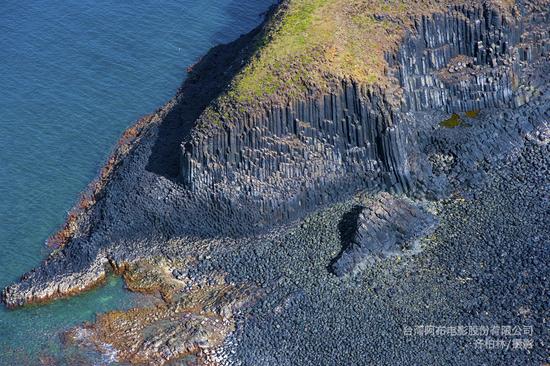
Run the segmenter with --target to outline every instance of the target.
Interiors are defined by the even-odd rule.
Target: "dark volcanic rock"
[[[162,296],[163,304],[99,316],[95,324],[77,328],[71,334],[77,343],[117,353],[117,361],[141,364],[165,364],[194,354],[221,365],[516,364],[541,364],[547,361],[547,336],[548,244],[550,80],[550,19],[546,2],[520,1],[521,16],[506,17],[485,2],[449,8],[448,12],[418,18],[395,54],[387,55],[389,76],[394,87],[380,88],[339,79],[330,94],[320,95],[310,91],[286,104],[261,105],[224,116],[219,124],[204,126],[206,112],[251,55],[259,30],[213,50],[195,67],[176,97],[154,115],[144,119],[122,137],[133,141],[119,145],[91,197],[62,230],[64,245],[33,271],[3,291],[2,299],[10,308],[81,292],[103,280],[110,270],[123,275],[130,290]],[[534,348],[522,353],[473,348],[474,337],[405,337],[402,328],[426,325],[532,325]],[[436,229],[416,256],[400,258],[416,251],[416,242]],[[435,218],[425,207],[436,207],[439,217]]]
[[[473,5],[449,9],[449,14],[420,18],[395,55],[388,55],[389,73],[396,81],[394,87],[385,89],[361,85],[342,79],[328,95],[307,94],[286,105],[263,105],[251,111],[236,111],[218,125],[202,125],[210,99],[222,93],[227,83],[249,58],[258,39],[256,30],[231,44],[215,48],[198,63],[176,97],[141,126],[134,143],[118,148],[124,152],[109,167],[109,175],[102,178],[102,188],[69,225],[71,234],[65,246],[50,256],[42,265],[2,292],[4,302],[13,307],[79,292],[99,283],[106,275],[110,265],[165,253],[172,246],[165,244],[173,240],[184,243],[177,251],[196,250],[197,241],[228,237],[239,238],[264,233],[276,226],[302,218],[310,212],[351,197],[359,191],[384,191],[416,197],[441,198],[458,188],[481,182],[486,165],[504,157],[522,144],[523,137],[539,124],[545,106],[530,102],[547,94],[547,84],[538,65],[548,63],[548,9],[527,9],[516,19],[504,18],[497,10]],[[439,127],[438,122],[449,117],[445,113],[466,111],[471,108],[487,108],[479,123],[448,129]],[[463,78],[456,74],[444,75],[450,64],[459,66],[459,62],[476,68],[476,76]],[[505,123],[489,117],[489,109],[497,107],[510,116]],[[523,118],[527,113],[537,117]]]
[[[360,85],[350,80],[338,80],[330,94],[307,93],[286,104],[259,105],[254,109],[233,112],[214,125],[201,124],[213,102],[248,59],[259,35],[257,30],[228,45],[217,47],[199,62],[175,98],[129,133],[134,143],[119,146],[93,198],[68,222],[64,245],[38,267],[4,290],[1,298],[10,308],[80,292],[103,280],[111,269],[123,274],[132,290],[159,292],[167,302],[183,282],[212,277],[216,271],[227,273],[231,283],[256,285],[266,290],[266,300],[255,306],[255,317],[234,320],[235,327],[245,323],[244,337],[233,333],[233,322],[211,346],[239,347],[234,364],[255,365],[332,364],[509,364],[490,351],[469,363],[471,353],[458,344],[449,353],[447,347],[423,347],[433,339],[425,337],[422,347],[414,347],[400,334],[405,315],[419,324],[476,324],[477,318],[441,318],[435,308],[452,317],[458,311],[454,299],[469,314],[481,315],[482,307],[461,302],[462,285],[477,281],[472,298],[489,288],[496,297],[501,289],[486,280],[486,269],[493,271],[499,285],[505,283],[492,269],[501,264],[501,247],[509,251],[514,264],[503,272],[537,300],[525,300],[531,308],[542,303],[536,289],[548,281],[536,272],[543,266],[542,245],[546,240],[548,169],[548,122],[550,118],[550,40],[548,6],[531,7],[533,1],[520,1],[521,15],[508,19],[484,2],[449,8],[448,13],[418,18],[395,54],[387,55],[389,79],[395,83],[389,88]],[[423,250],[421,254],[407,259],[404,275],[394,260],[379,261],[356,276],[333,276],[326,267],[345,246],[331,269],[339,275],[348,273],[370,257],[400,254],[431,228],[436,220],[413,200],[449,198],[475,208],[467,212],[465,226],[460,209],[450,209],[440,217],[434,241],[443,242],[444,247]],[[179,309],[176,302],[144,314],[160,315],[152,338],[167,342],[166,325],[178,333],[188,323],[195,332],[205,320],[209,335],[221,332],[215,317],[194,314],[190,323],[180,318],[193,304]],[[130,330],[144,325],[139,311],[131,315],[118,314],[110,320],[126,319],[129,332],[120,347],[131,357],[132,345],[150,339]],[[191,337],[188,342],[174,335],[173,359],[200,346],[200,340]],[[521,283],[522,261],[531,261],[528,286]],[[468,259],[465,247],[476,255],[467,262],[472,274],[461,273],[459,262]],[[390,192],[393,196],[382,194],[371,205],[357,199],[382,191]],[[476,201],[489,176],[492,185],[481,203]],[[519,219],[499,217],[501,204]],[[161,344],[140,347],[159,355]],[[513,176],[498,180],[498,166]],[[437,258],[441,267],[416,263]],[[509,301],[499,298],[487,315]],[[504,325],[512,323],[501,315],[492,319]],[[148,267],[166,270],[151,277]],[[150,285],[154,279],[164,279],[162,286]],[[522,171],[511,169],[516,158]],[[512,298],[518,291],[503,289]],[[294,223],[307,217],[299,229]],[[520,252],[534,247],[533,255]],[[531,143],[539,150],[527,150]],[[493,268],[481,262],[492,261]],[[400,349],[387,349],[395,343]]]
[[[370,259],[377,257],[397,256],[418,250],[418,246],[415,242],[422,237],[430,234],[434,229],[437,223],[436,217],[420,206],[407,199],[394,197],[387,193],[381,193],[361,211],[358,217],[357,230],[352,243],[340,256],[332,266],[332,269],[336,275],[341,276],[349,273]]]
[[[532,92],[527,85],[529,65],[545,57],[550,49],[547,32],[550,21],[546,12],[535,11],[516,17],[507,16],[484,2],[478,4],[451,6],[446,13],[419,17],[396,52],[387,56],[388,76],[395,81],[393,87],[383,88],[358,84],[348,80],[335,81],[332,94],[321,95],[311,90],[283,105],[273,103],[242,111],[223,112],[219,106],[221,118],[213,123],[208,115],[203,114],[197,123],[201,128],[196,128],[182,144],[180,179],[199,199],[217,201],[220,208],[239,220],[238,228],[224,222],[220,234],[250,233],[274,224],[288,222],[324,205],[350,197],[359,190],[386,191],[440,197],[440,188],[425,165],[411,163],[416,157],[416,134],[430,134],[429,127],[420,125],[411,128],[404,113],[439,111],[450,113],[493,108],[516,108],[532,98]],[[459,72],[448,73],[449,67],[458,68]],[[526,48],[530,50],[528,57],[523,54]]]

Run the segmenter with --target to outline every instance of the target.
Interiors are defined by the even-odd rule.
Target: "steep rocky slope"
[[[405,151],[411,147],[402,115],[406,111],[445,110],[451,112],[478,110],[491,107],[509,107],[522,105],[528,95],[518,82],[524,79],[523,63],[537,59],[549,51],[546,43],[519,44],[521,37],[531,22],[531,16],[519,17],[514,7],[511,11],[516,17],[489,1],[475,6],[464,4],[444,7],[445,12],[418,16],[404,12],[415,20],[399,35],[403,40],[394,52],[387,51],[384,55],[387,64],[384,82],[370,84],[347,76],[341,77],[332,74],[329,80],[331,93],[324,94],[323,87],[307,89],[300,97],[288,97],[282,104],[277,89],[273,96],[257,95],[259,102],[251,106],[239,100],[240,82],[250,71],[246,69],[236,77],[236,86],[220,99],[199,118],[198,127],[184,143],[185,149],[181,162],[180,177],[185,185],[197,194],[216,195],[216,200],[227,203],[232,215],[244,216],[240,228],[251,230],[245,224],[264,227],[267,222],[284,221],[298,217],[309,209],[344,198],[361,189],[384,189],[397,192],[431,193],[429,172],[412,165],[415,153]],[[371,15],[375,23],[381,18],[379,27],[399,27],[403,16],[389,12]],[[532,22],[544,24],[547,19],[543,17]],[[424,186],[418,187],[419,179]],[[246,217],[252,211],[253,217]]]
[[[78,293],[101,282],[110,271],[124,275],[131,289],[161,294],[166,304],[158,318],[177,322],[181,307],[170,299],[196,295],[184,285],[207,283],[209,277],[223,278],[220,288],[260,287],[254,298],[268,294],[275,279],[248,278],[230,279],[232,264],[209,268],[207,259],[220,248],[247,248],[250,243],[285,239],[299,221],[316,211],[331,212],[333,205],[382,191],[413,200],[437,200],[475,195],[485,176],[535,140],[546,150],[549,112],[550,3],[546,0],[465,2],[461,1],[287,0],[271,10],[262,26],[232,43],[214,48],[194,66],[176,97],[153,115],[144,118],[125,133],[107,165],[71,214],[65,226],[49,241],[58,247],[41,266],[4,290],[2,297],[7,306],[14,307]],[[112,320],[126,318],[131,342],[147,345],[148,357],[160,363],[221,345],[222,340],[200,342],[190,336],[188,346],[172,349],[167,357],[147,336],[167,340],[160,320],[152,333],[134,317],[117,315],[101,318],[107,328]],[[153,275],[152,283],[131,283],[144,263],[163,263],[163,275]],[[341,254],[353,263],[363,262],[366,251],[358,250]],[[224,336],[234,331],[234,314],[224,314]],[[248,306],[249,292],[227,306],[239,301],[239,312]],[[132,360],[132,352],[120,341],[120,357]],[[111,333],[92,328],[97,341]],[[184,326],[191,334],[201,331],[200,324]],[[329,220],[317,228],[322,231],[335,223]],[[330,276],[335,266],[325,265],[326,276]],[[222,310],[216,308],[211,318],[216,320]],[[338,251],[330,259],[337,262]],[[349,274],[350,268],[337,273]]]

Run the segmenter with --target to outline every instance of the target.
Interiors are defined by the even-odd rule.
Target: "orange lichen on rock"
[[[115,150],[101,170],[98,177],[90,184],[88,190],[83,193],[74,208],[70,211],[62,228],[50,237],[47,241],[47,245],[53,248],[60,248],[67,244],[74,236],[78,228],[78,220],[82,214],[86,212],[96,203],[115,168],[126,155],[130,152],[131,148],[147,126],[154,120],[156,115],[149,115],[140,119],[137,123],[130,127],[124,132],[119,140]]]
[[[234,312],[250,303],[253,298],[251,289],[225,283],[219,276],[215,284],[200,284],[187,292],[174,294],[174,301],[146,308],[136,308],[126,311],[113,311],[98,316],[95,323],[72,329],[66,335],[66,340],[80,345],[96,347],[100,352],[108,353],[120,362],[128,362],[132,364],[162,365],[189,356],[206,357],[206,352],[221,346],[226,338],[235,328]]]
[[[150,260],[139,260],[125,265],[122,274],[128,289],[132,291],[148,294],[158,294],[167,302],[171,302],[173,294],[181,290],[185,282],[177,280],[172,276],[170,267],[165,261],[159,260],[154,263]]]

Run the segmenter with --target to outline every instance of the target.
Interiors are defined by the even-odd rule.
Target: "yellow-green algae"
[[[440,122],[440,126],[447,128],[454,128],[460,126],[467,127],[471,127],[471,125],[465,122],[464,121],[459,114],[455,113],[453,113],[449,118],[444,120]],[[467,118],[474,119],[479,117],[480,111],[481,110],[471,110],[464,112],[464,114]]]
[[[477,118],[479,116],[480,110],[470,110],[465,112],[466,117],[471,118]]]
[[[448,128],[453,128],[457,127],[461,125],[462,121],[460,117],[457,113],[453,113],[451,117],[445,120],[444,120],[439,124],[443,127]]]

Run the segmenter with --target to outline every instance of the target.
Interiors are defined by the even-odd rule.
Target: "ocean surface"
[[[38,265],[48,252],[44,242],[63,222],[67,212],[76,201],[80,193],[97,174],[123,130],[141,116],[150,113],[172,97],[186,75],[186,67],[192,64],[212,46],[230,41],[247,32],[262,21],[262,15],[275,0],[158,0],[131,1],[79,0],[26,1],[4,0],[0,2],[0,288],[8,285],[25,272]],[[137,296],[126,291],[121,279],[111,278],[106,285],[83,295],[41,306],[34,306],[12,311],[0,308],[0,365],[36,365],[58,359],[63,364],[78,364],[95,355],[82,355],[83,351],[64,346],[61,341],[62,331],[85,321],[92,321],[96,313],[133,306]]]

